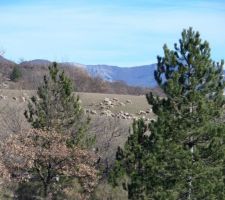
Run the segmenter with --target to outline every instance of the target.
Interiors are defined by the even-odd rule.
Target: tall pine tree
[[[87,136],[86,132],[89,119],[84,116],[84,113],[79,100],[79,96],[75,95],[73,86],[71,80],[64,73],[64,71],[60,71],[58,67],[57,63],[54,62],[49,68],[49,75],[45,75],[43,79],[43,84],[38,88],[37,92],[37,96],[33,96],[30,103],[28,105],[28,110],[25,111],[25,116],[34,128],[39,129],[50,130],[54,130],[60,133],[70,133],[72,137],[72,143],[77,144],[86,145],[86,142],[92,142],[93,138]]]
[[[126,189],[128,189],[129,199],[200,199],[225,199],[225,128],[220,119],[222,110],[225,103],[223,93],[225,85],[223,77],[223,66],[224,62],[218,63],[213,62],[210,57],[210,50],[208,42],[200,40],[200,34],[190,29],[182,31],[182,37],[175,46],[175,50],[170,50],[164,44],[164,57],[158,57],[158,64],[155,73],[155,77],[161,89],[165,92],[166,98],[155,97],[152,93],[147,94],[147,99],[157,117],[157,121],[149,124],[150,135],[146,133],[145,124],[140,122],[134,122],[134,128],[133,132],[128,139],[123,150],[119,149],[115,166],[110,178],[110,181],[116,184],[119,176],[128,176],[127,184],[124,184]]]

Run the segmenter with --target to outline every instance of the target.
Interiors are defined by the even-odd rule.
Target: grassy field
[[[94,106],[98,104],[103,100],[107,98],[111,99],[116,98],[121,102],[125,103],[127,105],[125,106],[119,106],[116,108],[112,110],[116,111],[120,111],[121,109],[128,112],[132,113],[136,113],[140,110],[145,110],[149,108],[149,106],[146,99],[144,95],[139,96],[129,95],[106,94],[96,93],[77,93],[82,101],[82,106],[83,104],[84,108]],[[17,90],[1,89],[0,91],[0,95],[5,96],[6,96],[6,99],[1,99],[0,102],[1,104],[6,101],[11,103],[12,102],[23,103],[22,98],[23,97],[27,98],[31,97],[36,94],[36,91],[30,90]],[[126,103],[127,100],[131,100],[131,103]],[[18,100],[13,99],[15,96]]]
[[[110,110],[112,113],[125,112],[135,115],[139,116],[143,116],[143,114],[139,115],[139,112],[148,110],[150,107],[147,102],[145,96],[122,95],[111,94],[89,93],[77,93],[81,99],[81,103],[84,109],[90,109],[95,110],[99,115],[100,113],[101,108],[100,104],[103,103],[104,99],[108,98],[111,102],[114,97],[118,100],[114,105],[107,108],[104,108]],[[1,90],[0,91],[0,107],[10,106],[15,106],[15,108],[19,107],[23,107],[26,108],[29,98],[36,94],[36,91],[28,90],[9,90],[3,89]],[[153,118],[153,114],[151,112],[145,114],[146,118]]]

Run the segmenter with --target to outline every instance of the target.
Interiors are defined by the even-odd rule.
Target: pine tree
[[[33,128],[47,130],[54,130],[60,133],[70,133],[73,139],[73,143],[75,144],[87,142],[87,136],[86,134],[87,126],[89,123],[89,119],[85,118],[83,111],[80,104],[79,96],[75,95],[71,80],[63,73],[65,72],[58,69],[57,63],[54,62],[49,68],[49,75],[44,76],[43,84],[38,88],[37,95],[32,97],[31,101],[28,105],[28,110],[26,110],[24,114],[27,119],[31,124]]]
[[[144,124],[138,126],[138,130],[134,129],[132,134],[128,139],[123,150],[120,149],[119,157],[116,161],[116,165],[111,177],[112,183],[117,183],[116,178],[124,175],[128,176],[127,188],[130,199],[217,199],[225,199],[225,175],[224,171],[225,155],[225,128],[220,119],[224,101],[223,93],[225,85],[223,77],[223,66],[224,62],[218,63],[213,62],[210,57],[210,50],[208,42],[200,40],[200,34],[190,29],[184,30],[178,44],[174,44],[175,50],[170,50],[164,44],[164,57],[158,56],[158,64],[155,73],[155,78],[159,85],[165,93],[166,98],[160,98],[155,96],[151,93],[147,94],[147,99],[157,117],[157,121],[149,124],[150,135],[143,132]],[[132,140],[141,134],[141,140]]]
[[[17,66],[15,66],[12,71],[10,75],[10,80],[15,81],[15,82],[19,80],[22,76],[22,73],[19,67]]]

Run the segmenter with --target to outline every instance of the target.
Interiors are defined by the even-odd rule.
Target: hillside
[[[156,64],[147,65],[132,67],[122,67],[107,65],[88,65],[70,62],[63,62],[59,64],[64,67],[72,67],[85,69],[91,77],[99,77],[106,81],[112,82],[116,82],[117,81],[126,83],[127,85],[134,86],[145,87],[149,87],[153,88],[157,85],[154,78],[154,71],[156,67]],[[51,61],[47,60],[39,59],[34,59],[36,60],[25,61],[21,62],[20,65],[26,68],[31,68],[36,67],[40,68],[45,68],[51,64]],[[16,63],[12,62],[13,61],[8,60],[1,56],[0,61],[1,65],[16,65]]]
[[[108,81],[123,81],[129,85],[133,86],[150,87],[155,87],[157,84],[154,78],[154,72],[156,65],[154,64],[150,64],[152,65],[148,65],[133,67],[128,67],[124,68],[115,66],[105,65],[89,65],[85,66],[90,75],[95,76],[99,76]]]
[[[135,86],[129,85],[123,81],[112,81],[105,80],[99,76],[89,74],[84,65],[80,64],[67,62],[62,62],[64,63],[59,63],[59,67],[65,71],[65,72],[71,79],[74,83],[76,91],[81,92],[107,93],[116,94],[121,94],[142,95],[148,93],[150,90],[158,92],[160,90],[156,89],[144,88],[139,86]],[[8,60],[1,56],[0,63],[0,73],[1,83],[0,88],[18,89],[35,90],[39,86],[43,79],[43,76],[48,73],[48,66],[51,65],[51,61],[38,59],[30,61],[25,61],[19,64],[17,64]],[[12,71],[15,66],[19,68],[23,76],[16,82],[10,81],[10,75]],[[128,77],[132,77],[131,72]],[[126,72],[123,72],[124,76],[126,75]]]
[[[125,83],[131,86],[148,87],[154,88],[157,84],[154,78],[154,72],[156,65],[154,64],[141,66],[131,67],[122,67],[107,65],[88,65],[76,63],[68,62],[59,63],[61,64],[61,66],[79,67],[84,69],[87,70],[88,74],[93,77],[101,77],[103,80],[111,82],[120,81]],[[47,60],[35,59],[37,60],[26,61],[21,63],[22,65],[37,66],[48,66],[51,62]]]

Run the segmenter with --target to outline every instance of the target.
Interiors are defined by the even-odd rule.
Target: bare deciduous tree
[[[103,165],[103,171],[102,178],[104,179],[107,175],[113,164],[116,150],[118,146],[118,143],[122,145],[123,145],[129,133],[129,123],[126,124],[126,122],[121,120],[117,118],[105,117],[95,117],[95,118],[91,120],[90,129],[90,133],[96,135],[96,138],[95,151],[100,154],[100,158],[99,162]]]

